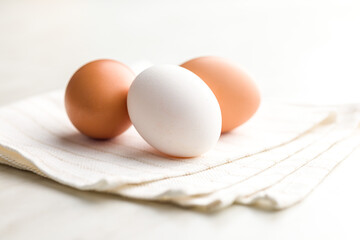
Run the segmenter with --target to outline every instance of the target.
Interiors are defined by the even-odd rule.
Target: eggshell
[[[178,66],[172,65],[156,65],[145,70],[136,77],[131,86],[128,95],[128,109],[130,118],[137,131],[151,146],[168,155],[179,157],[192,157],[200,155],[213,147],[218,141],[221,131],[221,113],[220,108],[215,96],[206,84],[197,76],[191,72]]]
[[[201,78],[211,89],[214,93],[220,105],[222,116],[222,132],[228,132],[244,123],[252,117],[259,107],[260,101],[260,93],[258,88],[254,82],[248,74],[238,66],[230,61],[219,57],[210,56],[208,57],[201,57],[193,59],[181,64],[182,67],[191,71]]]
[[[130,127],[131,123],[128,115],[126,102],[128,90],[132,81],[135,77],[134,73],[125,65],[117,61],[111,60],[97,60],[86,64],[76,71],[70,80],[67,86],[65,96],[65,105],[68,116],[75,127],[82,133],[92,138],[99,139],[106,139],[114,137],[120,134]]]

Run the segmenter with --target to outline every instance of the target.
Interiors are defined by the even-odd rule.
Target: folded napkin
[[[262,207],[280,209],[288,207],[298,202],[311,192],[334,167],[357,147],[360,142],[358,130],[358,106],[324,107],[311,107],[267,102],[263,103],[255,117],[245,124],[230,133],[222,135],[218,143],[214,149],[197,158],[181,159],[164,157],[150,146],[131,128],[120,136],[108,141],[96,141],[81,135],[72,125],[68,119],[63,106],[64,91],[57,91],[28,99],[0,108],[0,163],[31,171],[40,175],[77,189],[109,192],[132,198],[171,202],[181,206],[202,208],[208,210],[223,208],[234,203],[251,204]]]

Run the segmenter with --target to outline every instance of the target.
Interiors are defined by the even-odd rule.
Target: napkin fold
[[[215,148],[198,158],[180,159],[165,157],[150,146],[140,137],[133,127],[118,137],[108,141],[96,141],[81,135],[72,125],[68,119],[63,104],[64,91],[56,91],[27,99],[0,108],[0,163],[27,170],[77,189],[109,192],[132,198],[170,202],[183,206],[214,210],[238,203],[276,209],[286,208],[302,200],[326,177],[337,164],[357,148],[360,141],[358,126],[358,109],[357,105],[333,107],[316,107],[266,102],[262,104],[257,114],[249,122],[229,133],[223,134]]]

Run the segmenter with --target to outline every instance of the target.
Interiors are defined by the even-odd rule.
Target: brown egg
[[[127,66],[117,61],[111,60],[97,60],[86,64],[74,73],[67,86],[65,96],[65,105],[68,116],[75,127],[82,133],[92,138],[99,139],[107,139],[112,138],[120,134],[129,128],[131,124],[128,114],[126,101],[128,90],[135,75]]]
[[[207,57],[201,57],[193,59],[181,64],[181,66],[191,71],[197,75],[208,85],[215,95],[220,105],[222,116],[222,132],[227,132],[241,125],[251,118],[258,109],[260,102],[260,93],[255,83],[242,69],[235,64],[223,58],[211,56]]]

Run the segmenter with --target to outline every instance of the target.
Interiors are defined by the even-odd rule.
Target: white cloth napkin
[[[182,206],[202,208],[209,210],[225,207],[233,203],[254,204],[263,207],[281,209],[297,203],[313,190],[334,167],[357,147],[360,142],[360,135],[358,131],[358,106],[348,106],[325,108],[273,103],[263,103],[255,117],[234,131],[223,135],[214,149],[200,157],[187,159],[177,159],[167,158],[160,154],[145,142],[133,128],[116,138],[109,141],[98,141],[90,139],[77,132],[68,119],[63,106],[63,91],[57,91],[21,101],[1,108],[0,113],[0,162],[22,169],[28,170],[61,183],[83,190],[105,191],[132,198],[171,202]]]

